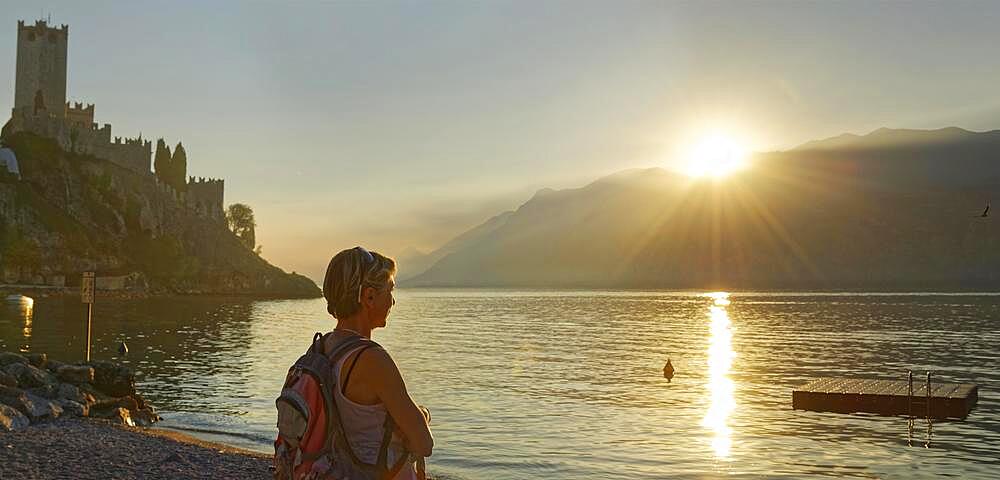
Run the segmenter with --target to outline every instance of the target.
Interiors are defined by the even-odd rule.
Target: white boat
[[[26,304],[29,305],[33,304],[33,298],[19,294],[12,294],[5,297],[5,303],[9,304],[22,305]]]

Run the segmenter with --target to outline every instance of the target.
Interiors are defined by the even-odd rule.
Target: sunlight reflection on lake
[[[433,411],[434,455],[427,461],[434,478],[451,480],[544,478],[558,480],[593,479],[868,477],[883,478],[952,476],[993,479],[1000,464],[1000,369],[995,348],[1000,342],[1000,294],[882,294],[767,292],[663,292],[420,290],[399,289],[388,326],[373,335],[397,361],[412,397]],[[313,334],[333,327],[323,299],[257,301],[241,298],[176,297],[99,302],[94,305],[93,351],[96,358],[121,361],[137,368],[138,387],[166,418],[160,427],[181,429],[201,437],[267,453],[274,450],[275,400],[289,365],[306,349]],[[791,410],[791,390],[817,377],[849,375],[900,380],[908,369],[933,372],[945,382],[981,384],[979,403],[967,421],[935,423],[933,448],[908,447],[906,419]],[[14,305],[0,309],[0,350],[43,352],[62,362],[80,361],[85,356],[87,307],[77,297],[40,299],[29,312]],[[661,370],[669,357],[677,371],[668,383]],[[117,356],[118,343],[125,340],[131,351],[125,359]]]
[[[735,355],[732,348],[732,333],[731,322],[725,308],[729,304],[728,293],[718,292],[706,295],[715,300],[710,308],[710,334],[708,350],[708,379],[707,388],[710,394],[711,402],[703,420],[703,426],[712,430],[714,434],[712,445],[716,457],[727,458],[730,452],[732,432],[727,420],[736,407],[734,396],[735,386],[729,375]]]

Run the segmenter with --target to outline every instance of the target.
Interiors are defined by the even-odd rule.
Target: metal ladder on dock
[[[913,446],[913,437],[915,417],[913,413],[913,403],[914,393],[913,374],[912,370],[908,370],[908,445]],[[927,370],[926,377],[926,423],[927,427],[926,434],[926,440],[924,444],[925,448],[930,448],[932,429],[931,402],[931,372]]]

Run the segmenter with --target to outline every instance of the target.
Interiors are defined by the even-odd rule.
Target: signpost
[[[90,362],[91,344],[91,330],[92,310],[95,294],[95,272],[84,272],[81,285],[81,300],[88,305],[87,328],[86,351],[86,361]]]

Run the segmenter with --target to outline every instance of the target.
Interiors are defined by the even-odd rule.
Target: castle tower
[[[18,21],[17,48],[14,109],[30,108],[33,112],[44,108],[49,114],[60,118],[65,117],[67,81],[67,61],[68,25],[62,25],[59,29],[48,26],[46,21],[38,20],[34,26],[25,25],[23,21]]]

